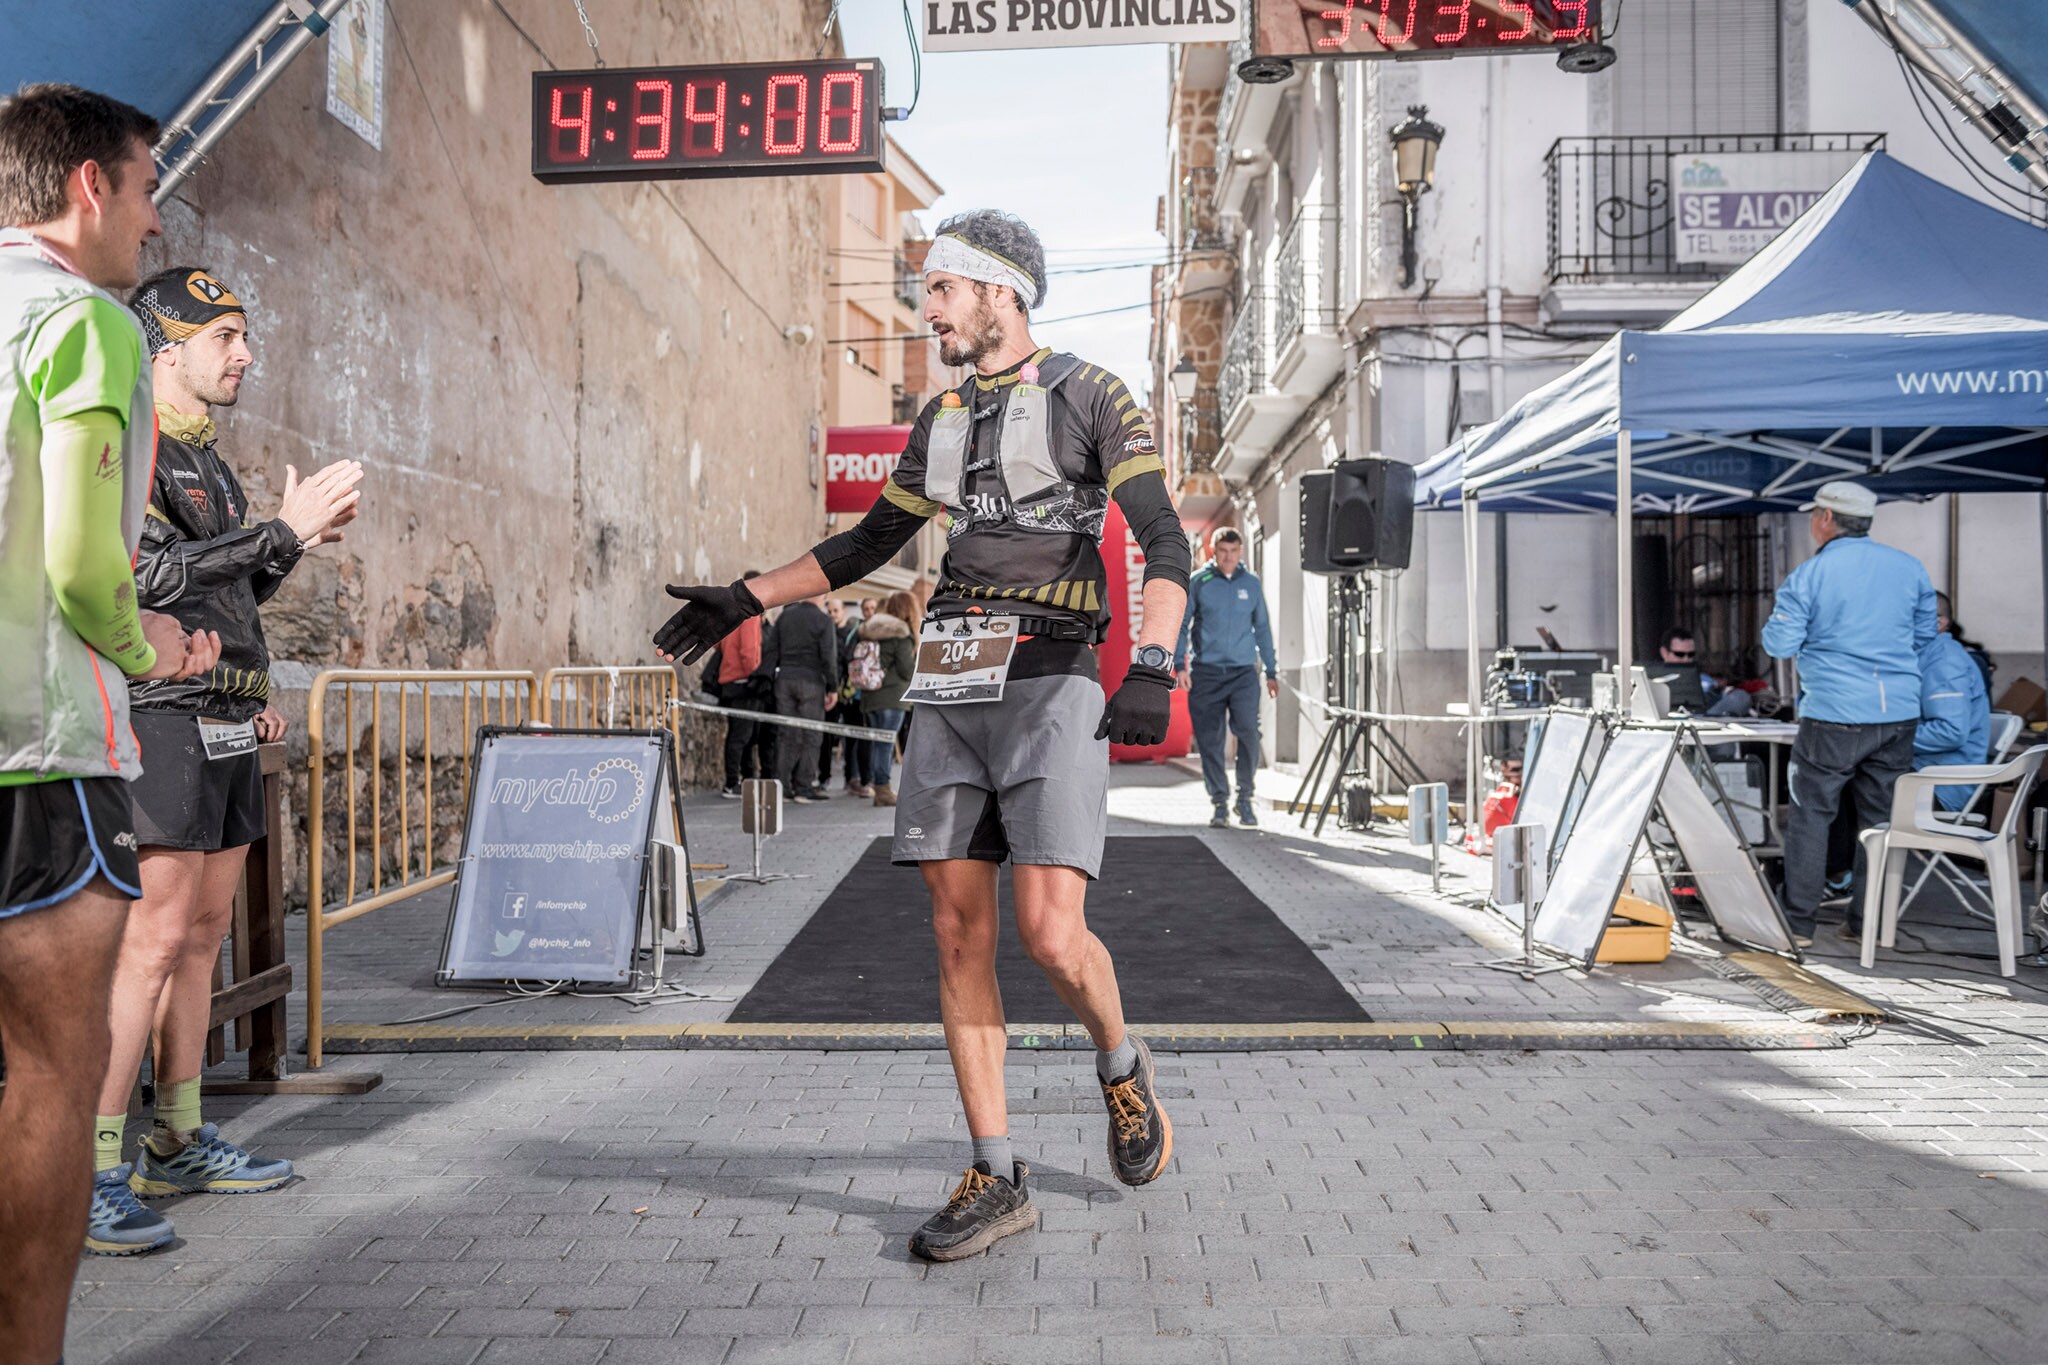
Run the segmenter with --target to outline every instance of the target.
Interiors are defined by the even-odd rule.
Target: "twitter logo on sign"
[[[509,932],[494,932],[495,949],[493,955],[500,958],[509,956],[519,947],[525,936],[524,931],[515,929]]]

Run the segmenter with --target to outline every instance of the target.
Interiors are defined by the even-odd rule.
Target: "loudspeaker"
[[[1399,570],[1407,568],[1411,557],[1414,505],[1414,467],[1392,460],[1378,458],[1342,462],[1330,469],[1301,476],[1301,553],[1303,570],[1320,574],[1338,574],[1367,570]]]

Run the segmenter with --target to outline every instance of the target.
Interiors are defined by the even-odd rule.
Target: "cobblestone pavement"
[[[956,1180],[967,1144],[943,1053],[695,1052],[430,1054],[339,1059],[386,1076],[369,1095],[208,1101],[232,1136],[296,1161],[304,1179],[272,1195],[172,1201],[182,1241],[154,1257],[82,1263],[69,1362],[605,1362],[986,1362],[1821,1362],[2048,1361],[2048,996],[1933,958],[1864,975],[1844,955],[1821,970],[1894,1008],[1897,1020],[1846,1048],[1820,1051],[1558,1051],[1161,1054],[1159,1079],[1176,1128],[1176,1162],[1155,1186],[1126,1191],[1106,1171],[1103,1114],[1085,1054],[1011,1053],[1012,1133],[1035,1170],[1041,1226],[965,1263],[931,1267],[908,1258],[905,1239]],[[1339,976],[1420,1010],[1431,971],[1446,1010],[1754,1009],[1607,972],[1526,994],[1512,978],[1415,966],[1412,954],[1506,943],[1478,914],[1435,901],[1406,849],[1232,831],[1214,843],[1305,934],[1325,933]],[[744,891],[714,906],[704,977],[739,987],[748,953],[765,966],[778,929],[831,884],[820,879]],[[770,862],[844,861],[881,814],[840,803],[801,811]],[[1186,776],[1160,770],[1119,776],[1120,833],[1172,826],[1202,798]],[[394,962],[350,1004],[368,1011],[409,1000],[412,965]],[[699,818],[698,858],[741,850]]]

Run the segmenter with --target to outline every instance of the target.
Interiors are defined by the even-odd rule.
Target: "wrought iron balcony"
[[[1552,280],[1714,278],[1728,273],[1728,266],[1677,260],[1670,161],[1674,155],[1809,151],[1859,152],[1884,148],[1882,133],[1785,133],[1759,134],[1580,137],[1557,139],[1546,156],[1549,221],[1549,274]]]
[[[902,250],[894,254],[895,298],[905,308],[916,310],[920,306],[922,291],[922,280],[920,274],[913,268],[907,255]]]
[[[1276,258],[1272,296],[1275,349],[1284,347],[1299,334],[1334,334],[1339,313],[1334,299],[1337,235],[1341,213],[1336,206],[1309,205],[1301,207],[1282,239]]]
[[[1226,341],[1224,360],[1218,384],[1218,408],[1225,421],[1247,397],[1266,391],[1268,369],[1267,318],[1271,298],[1263,288],[1247,290],[1240,303]]]
[[[1179,206],[1179,248],[1182,254],[1227,251],[1231,245],[1215,200],[1217,171],[1214,166],[1189,167],[1181,178]]]
[[[1223,90],[1220,98],[1217,119],[1218,137],[1227,136],[1233,108],[1246,91],[1245,83],[1235,75],[1238,65],[1252,56],[1250,39],[1235,40],[1228,46]]]
[[[1215,390],[1198,390],[1194,401],[1179,405],[1180,470],[1183,478],[1194,473],[1213,472],[1215,458],[1221,447],[1221,418]]]

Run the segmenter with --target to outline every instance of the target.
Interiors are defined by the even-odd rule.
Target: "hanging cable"
[[[593,25],[582,0],[573,0],[574,5],[588,44],[598,69],[604,69],[606,64],[599,49],[598,39]]]
[[[897,121],[907,119],[913,114],[921,96],[921,48],[916,31],[909,0],[903,0],[902,11],[905,31],[910,53],[913,76],[913,95],[909,106],[895,110],[885,110],[885,116]]]

